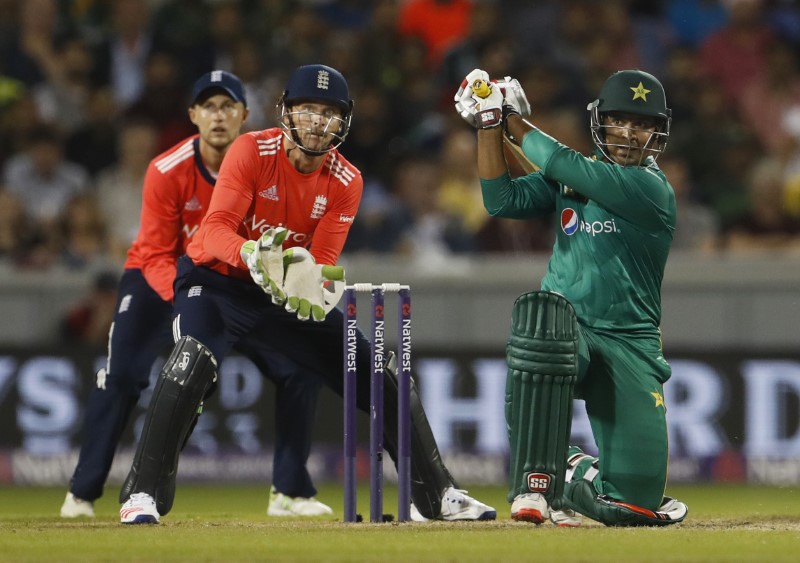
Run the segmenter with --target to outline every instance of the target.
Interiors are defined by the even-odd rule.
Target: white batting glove
[[[282,244],[288,234],[287,228],[279,227],[269,229],[257,240],[250,240],[245,242],[239,252],[242,260],[249,270],[253,281],[266,293],[272,297],[272,303],[280,305],[286,301],[286,296],[283,288],[284,268]]]
[[[474,69],[463,80],[454,97],[455,105],[456,110],[467,123],[474,127],[478,127],[477,122],[476,114],[478,110],[478,102],[473,96],[472,85],[478,81],[482,81],[486,83],[490,81],[488,73],[480,69]]]
[[[504,101],[503,105],[504,113],[505,117],[510,113],[515,113],[525,117],[531,115],[531,107],[523,90],[518,80],[509,76],[505,76],[502,83],[498,83],[502,90],[504,95]]]
[[[286,295],[286,310],[291,313],[296,313],[299,320],[307,320],[322,321],[335,304],[331,305],[328,298],[333,294],[325,289],[325,285],[331,281],[344,282],[344,270],[342,266],[317,265],[309,251],[301,247],[295,247],[286,250],[283,255],[286,272],[283,285]]]

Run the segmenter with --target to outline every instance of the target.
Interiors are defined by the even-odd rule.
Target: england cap
[[[221,70],[215,70],[201,76],[195,83],[191,91],[190,105],[196,104],[201,95],[211,89],[219,89],[224,91],[234,100],[247,106],[246,98],[243,84],[237,76],[229,72]]]

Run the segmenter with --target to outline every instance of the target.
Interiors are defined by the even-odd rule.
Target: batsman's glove
[[[285,276],[283,285],[286,295],[286,310],[291,313],[296,313],[299,320],[307,320],[311,318],[315,321],[322,321],[337,302],[344,288],[344,269],[340,266],[318,265],[309,251],[301,247],[293,247],[285,251],[283,255],[284,260]],[[338,286],[332,293],[326,287],[330,282]]]
[[[464,79],[454,97],[456,110],[466,122],[475,127],[481,129],[495,127],[502,123],[503,113],[502,114],[503,95],[500,89],[491,83],[488,73],[480,69],[474,69]]]
[[[279,227],[267,229],[258,240],[250,240],[245,242],[239,252],[242,260],[249,270],[253,281],[266,293],[272,297],[272,303],[280,305],[287,300],[283,289],[284,271],[284,265],[282,245],[288,233],[287,229]]]
[[[502,108],[504,118],[513,113],[526,117],[531,114],[531,107],[523,90],[518,80],[507,75],[502,81],[497,83],[501,88],[504,95],[504,100]]]

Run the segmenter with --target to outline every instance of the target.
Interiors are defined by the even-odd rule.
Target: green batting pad
[[[516,301],[512,313],[512,329],[507,346],[506,416],[511,454],[508,501],[512,502],[517,495],[532,492],[542,493],[554,508],[560,508],[565,478],[568,443],[571,427],[573,390],[577,378],[578,360],[577,323],[573,307],[563,296],[549,292],[532,292],[521,295]]]

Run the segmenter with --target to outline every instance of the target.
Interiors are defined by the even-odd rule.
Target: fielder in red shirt
[[[341,396],[343,389],[343,313],[326,300],[325,282],[344,277],[336,263],[357,211],[363,187],[362,174],[337,151],[349,131],[353,105],[344,76],[332,67],[316,64],[298,67],[291,75],[278,106],[280,127],[243,135],[236,140],[223,164],[208,213],[177,268],[174,331],[178,340],[154,391],[140,445],[120,497],[122,523],[155,523],[172,508],[180,443],[191,430],[191,420],[203,398],[213,390],[217,364],[243,336],[248,336],[297,363],[308,373],[318,374],[324,383]],[[460,491],[442,461],[417,392],[412,389],[412,513],[417,519],[494,520],[497,511]],[[397,377],[389,365],[385,371],[385,448],[396,461],[397,443]],[[370,342],[359,330],[356,357],[359,381],[357,403],[362,411],[369,412]],[[167,427],[175,430],[167,436],[160,430]]]
[[[220,166],[247,117],[246,101],[242,84],[236,76],[223,71],[213,71],[199,78],[192,91],[189,117],[200,132],[155,157],[149,164],[143,187],[143,205],[138,236],[129,250],[119,288],[115,315],[109,338],[109,353],[106,367],[98,373],[97,384],[86,405],[83,441],[79,458],[61,513],[62,517],[94,516],[93,502],[102,495],[118,443],[142,391],[148,386],[151,369],[159,353],[169,350],[173,344],[172,318],[173,284],[177,269],[177,261],[196,234],[209,206]],[[273,470],[273,486],[268,515],[319,515],[331,513],[330,508],[313,498],[316,492],[306,468],[319,383],[309,376],[301,376],[298,366],[273,353],[266,354],[256,341],[248,339],[238,343],[238,348],[251,358],[263,373],[278,384],[276,394],[276,443]]]

